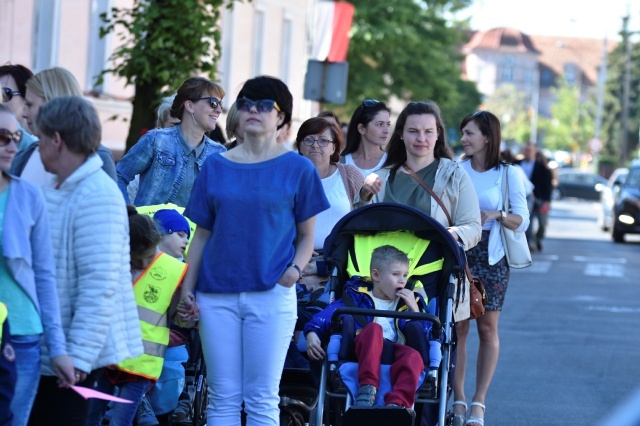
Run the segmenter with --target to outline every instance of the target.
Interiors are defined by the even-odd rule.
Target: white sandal
[[[467,423],[464,424],[468,426],[473,424],[477,425],[484,426],[484,418],[473,417],[469,417],[466,422]],[[485,405],[481,403],[477,402],[473,402],[469,405],[472,407],[475,406],[479,406],[483,411],[483,417],[486,410],[486,409]]]
[[[452,411],[454,406],[459,405],[464,407],[466,411],[462,414],[456,414],[454,410],[453,412],[454,416],[453,423],[454,426],[464,426],[465,422],[467,408],[468,408],[466,403],[467,402],[459,400],[461,401],[454,401],[452,405]]]

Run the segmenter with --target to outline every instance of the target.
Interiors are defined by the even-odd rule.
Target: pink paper
[[[132,401],[121,398],[108,394],[94,390],[89,388],[77,386],[70,386],[71,390],[72,389],[85,399],[93,398],[110,401],[126,403],[132,403]]]

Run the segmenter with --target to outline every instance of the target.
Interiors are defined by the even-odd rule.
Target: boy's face
[[[164,236],[162,241],[159,246],[159,249],[165,253],[173,257],[178,258],[184,257],[183,256],[186,248],[188,244],[188,237],[186,232],[181,231],[168,234]]]
[[[397,297],[396,293],[405,287],[408,273],[408,264],[401,262],[392,262],[385,267],[378,269],[372,269],[371,276],[373,283],[373,295],[378,298],[384,300],[392,300]]]

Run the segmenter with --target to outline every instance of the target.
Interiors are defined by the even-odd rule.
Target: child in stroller
[[[384,353],[392,354],[391,377],[391,390],[383,396],[384,404],[390,406],[412,407],[415,400],[415,393],[425,367],[435,384],[442,355],[440,340],[431,336],[431,322],[422,320],[408,320],[378,317],[355,316],[356,323],[355,354],[358,361],[358,381],[359,389],[355,397],[355,406],[373,406],[376,402],[376,396],[380,383],[380,367]],[[370,265],[370,282],[355,276],[347,283],[342,299],[335,301],[309,321],[304,328],[307,345],[307,355],[314,360],[320,360],[326,355],[322,347],[322,342],[329,338],[332,314],[338,308],[345,305],[360,308],[399,311],[428,312],[428,307],[421,295],[406,288],[409,260],[405,253],[390,245],[377,247],[372,253]]]

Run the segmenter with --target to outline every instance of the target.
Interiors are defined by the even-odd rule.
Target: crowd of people
[[[279,425],[278,384],[297,327],[306,337],[308,359],[319,360],[325,355],[318,336],[326,332],[321,312],[304,327],[296,326],[298,297],[323,288],[329,276],[322,254],[324,241],[340,218],[362,205],[380,202],[408,205],[436,219],[466,251],[470,271],[484,283],[488,298],[485,314],[475,319],[479,342],[475,392],[466,404],[467,338],[471,328],[468,281],[454,313],[458,343],[453,408],[457,425],[483,426],[486,397],[499,356],[498,321],[509,283],[509,269],[499,227],[528,232],[531,249],[541,251],[551,191],[548,168],[535,158],[535,144],[526,144],[522,162],[515,168],[502,158],[500,120],[489,111],[478,110],[467,115],[459,125],[464,155],[455,159],[439,107],[434,101],[408,102],[392,124],[391,109],[383,102],[365,98],[345,124],[330,110],[302,122],[290,150],[286,143],[291,126],[294,99],[285,83],[274,77],[260,76],[246,81],[235,99],[224,104],[225,91],[214,80],[192,76],[158,106],[158,127],[146,133],[118,162],[101,143],[101,124],[95,109],[70,71],[57,67],[34,74],[22,65],[3,65],[0,72],[4,105],[0,105],[0,210],[2,350],[0,356],[0,425],[103,425],[158,424],[154,416],[144,418],[151,390],[169,367],[163,357],[175,347],[183,347],[191,328],[198,326],[209,384],[208,420],[214,425],[239,425],[244,410],[248,425]],[[394,324],[373,322],[359,335],[356,349],[365,366],[356,405],[373,405],[378,384],[377,367],[384,338],[394,342],[398,362],[410,367],[400,375],[385,403],[411,407],[415,376],[421,372],[424,355],[401,343]],[[369,291],[362,293],[352,286],[359,303],[379,309],[395,309],[400,299],[412,311],[425,311],[424,294],[406,289],[407,254],[388,246],[372,253]],[[133,404],[109,404],[97,399],[86,400],[72,389],[75,384],[129,399]],[[211,139],[225,104],[227,144]],[[503,210],[501,185],[505,167],[508,173],[510,210]],[[537,233],[531,233],[530,216],[538,219]],[[168,410],[179,405],[180,388]]]

